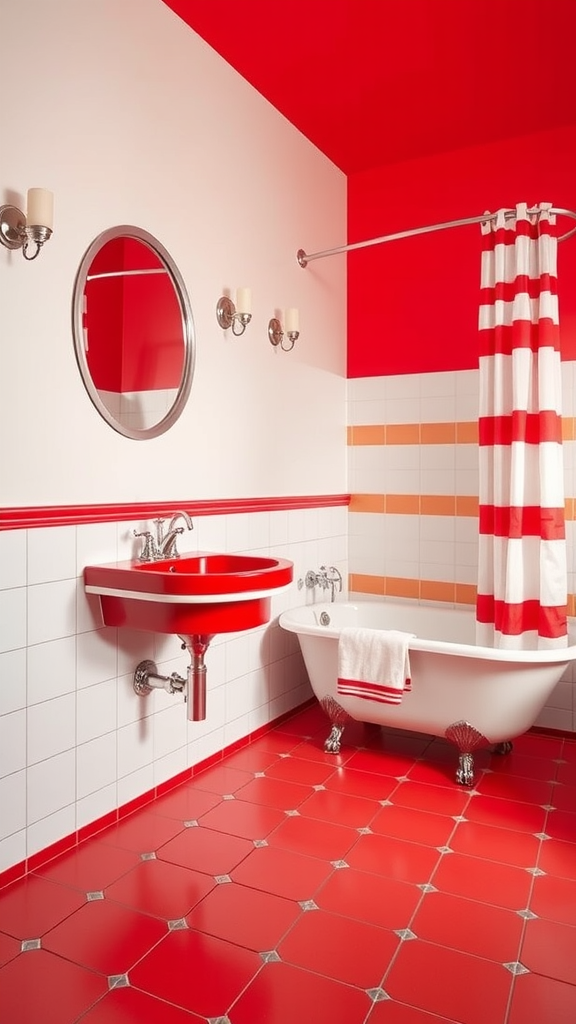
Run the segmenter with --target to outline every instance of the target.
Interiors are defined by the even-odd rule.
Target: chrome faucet
[[[157,527],[157,546],[160,558],[165,558],[170,557],[177,558],[179,555],[176,546],[177,537],[184,532],[184,527],[175,525],[179,519],[183,519],[188,530],[193,530],[193,522],[187,511],[178,511],[170,520],[167,534],[163,537],[163,519],[155,520]]]
[[[179,511],[173,515],[169,522],[167,534],[164,535],[165,518],[160,518],[153,520],[156,530],[156,540],[149,530],[138,532],[134,530],[134,537],[144,537],[144,546],[140,556],[142,562],[156,561],[167,558],[178,558],[179,556],[176,546],[178,536],[184,532],[184,526],[175,526],[179,519],[183,519],[187,529],[193,530],[193,522],[189,514],[185,511]]]
[[[305,578],[305,584],[307,588],[313,588],[318,586],[323,590],[331,589],[331,602],[335,601],[335,591],[338,586],[338,592],[342,592],[343,582],[342,575],[336,567],[332,566],[328,568],[321,566],[318,572],[311,570],[307,571]]]

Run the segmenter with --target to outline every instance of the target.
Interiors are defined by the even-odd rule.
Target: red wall
[[[348,253],[348,377],[372,376],[475,368],[478,364],[477,330],[480,271],[480,225],[471,225],[387,243]],[[348,242],[354,242],[427,225],[476,215],[521,203],[551,202],[554,206],[576,210],[576,126],[513,139],[483,147],[476,147],[351,175],[348,179]],[[576,235],[559,245],[558,266],[560,317],[563,359],[576,359]],[[559,221],[562,233],[576,226],[576,221],[564,217]]]

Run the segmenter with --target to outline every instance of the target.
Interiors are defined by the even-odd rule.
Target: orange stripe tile
[[[562,440],[567,441],[574,440],[576,436],[576,420],[572,417],[563,417],[561,422],[562,428]]]
[[[352,494],[350,500],[349,511],[353,512],[370,513],[385,513],[385,495],[381,494]]]
[[[565,517],[566,521],[573,521],[574,517],[575,499],[568,496],[565,500]]]
[[[421,444],[454,444],[456,440],[456,423],[422,423],[420,426],[420,438]]]
[[[456,423],[456,442],[459,444],[478,444],[478,425],[477,421],[463,421]]]
[[[367,445],[374,445],[381,446],[385,444],[385,434],[386,428],[382,425],[359,425],[350,428],[349,443],[354,446]]]
[[[420,424],[415,423],[409,424],[390,424],[386,426],[385,442],[387,445],[394,444],[398,445],[405,444],[418,445],[420,442]]]
[[[456,603],[474,606],[476,602],[477,589],[475,585],[455,583],[455,597]]]
[[[353,592],[371,594],[378,596],[384,596],[384,579],[382,576],[350,573],[349,576],[349,589]]]
[[[384,577],[385,591],[385,595],[388,596],[418,599],[419,595],[419,580],[391,577]]]
[[[420,580],[420,596],[422,600],[427,600],[440,601],[454,603],[455,599],[455,583],[441,581]]]
[[[456,515],[464,517],[477,517],[479,513],[479,501],[477,496],[467,495],[456,495]]]
[[[420,513],[420,495],[404,495],[394,494],[385,496],[385,510],[387,514],[393,514],[416,515]]]
[[[422,515],[454,516],[456,512],[456,500],[455,496],[447,495],[421,495],[420,500],[420,511]]]
[[[567,608],[567,615],[570,617],[574,617],[576,614],[576,595],[572,594],[568,595]]]

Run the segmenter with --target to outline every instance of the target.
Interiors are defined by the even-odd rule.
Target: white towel
[[[404,692],[411,689],[409,654],[409,642],[416,634],[392,630],[382,630],[350,627],[341,630],[338,647],[338,674],[337,693],[353,696],[382,703],[399,704]]]

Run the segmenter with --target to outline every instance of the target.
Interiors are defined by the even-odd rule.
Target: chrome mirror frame
[[[151,439],[165,433],[181,415],[190,393],[195,367],[196,345],[195,330],[191,304],[184,281],[176,264],[167,250],[153,235],[138,227],[130,225],[120,225],[101,232],[86,250],[78,269],[74,284],[72,306],[72,329],[76,359],[84,385],[93,404],[104,420],[118,433],[135,440]],[[166,415],[154,425],[145,429],[134,429],[124,425],[115,418],[101,399],[92,379],[86,357],[83,324],[84,302],[84,291],[89,269],[95,256],[106,243],[121,237],[128,237],[144,243],[155,253],[164,266],[172,282],[181,311],[183,340],[185,350],[183,374],[175,400]]]

